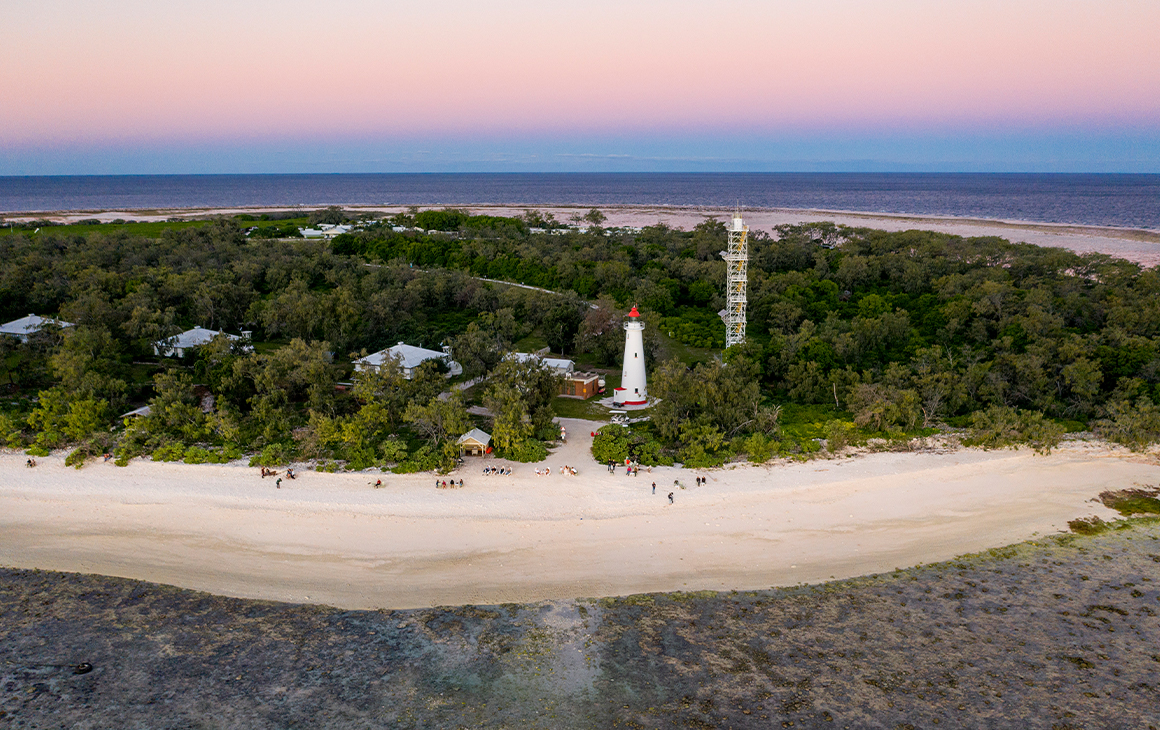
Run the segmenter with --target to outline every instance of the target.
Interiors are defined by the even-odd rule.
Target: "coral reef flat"
[[[904,571],[814,585],[755,592],[642,594],[618,598],[406,610],[357,611],[221,597],[135,580],[16,569],[0,570],[0,725],[5,727],[292,728],[487,728],[690,727],[694,728],[1099,727],[1150,728],[1160,724],[1160,521],[1142,518],[1093,536],[1057,535]]]

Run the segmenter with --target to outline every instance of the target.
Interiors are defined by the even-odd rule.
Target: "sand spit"
[[[1069,249],[1081,253],[1095,252],[1109,254],[1148,266],[1160,265],[1160,230],[1090,226],[938,216],[902,215],[848,211],[782,208],[745,209],[745,217],[752,230],[770,230],[777,225],[829,221],[844,225],[895,231],[916,229],[929,230],[967,237],[997,236],[1016,242]],[[7,216],[12,221],[44,219],[66,222],[95,218],[106,222],[118,219],[148,221],[293,210],[315,210],[323,205],[289,208],[256,207],[187,209],[65,211],[24,213]],[[726,219],[733,212],[731,208],[714,207],[617,205],[598,207],[607,217],[606,226],[646,226],[660,223],[689,230],[706,218]],[[470,205],[461,207],[478,214],[519,215],[528,210],[550,212],[563,222],[588,210],[590,206],[530,206]],[[406,210],[406,206],[380,206],[346,205],[348,210],[390,214]]]
[[[465,489],[436,490],[434,475],[384,475],[385,489],[369,486],[380,475],[305,473],[278,488],[250,467],[134,462],[123,468],[97,462],[77,471],[51,456],[30,470],[21,454],[0,455],[0,564],[136,578],[232,596],[365,608],[504,603],[659,591],[757,589],[870,574],[944,559],[1066,529],[1066,521],[1084,515],[1115,516],[1092,499],[1101,491],[1160,482],[1157,460],[1098,445],[1074,441],[1046,458],[1027,451],[875,454],[854,458],[765,467],[744,466],[708,472],[708,486],[694,487],[694,471],[662,467],[636,477],[610,475],[587,455],[593,423],[565,419],[573,439],[549,458],[549,464],[578,466],[579,476],[534,476],[535,465],[514,464],[512,477],[483,477],[475,460],[452,476],[467,480]]]

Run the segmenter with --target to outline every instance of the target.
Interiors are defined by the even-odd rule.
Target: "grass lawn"
[[[47,226],[40,229],[40,235],[74,236],[95,233],[107,234],[122,231],[132,235],[153,238],[160,236],[162,231],[170,229],[178,230],[205,226],[213,222],[208,220],[190,220],[170,223],[166,221]],[[296,227],[306,227],[309,218],[305,217],[300,218],[272,221],[247,221],[234,218],[235,223],[244,228],[256,227],[280,227],[292,224]],[[33,235],[33,229],[5,228],[0,228],[0,236],[22,233],[28,235]]]
[[[719,357],[723,351],[718,349],[697,347],[685,344],[673,338],[668,337],[666,333],[658,331],[657,334],[661,343],[661,360],[676,359],[687,365],[693,365],[700,362],[706,362],[715,357]]]
[[[517,352],[532,353],[548,346],[546,340],[541,336],[535,333],[532,333],[512,344],[512,351]]]
[[[558,417],[567,418],[573,418],[602,421],[609,421],[608,409],[597,404],[598,397],[587,400],[563,397],[555,397],[552,402],[552,409]]]
[[[54,235],[64,237],[97,233],[106,234],[123,231],[133,235],[153,238],[158,237],[165,229],[172,229],[195,228],[207,225],[210,221],[199,220],[195,221],[169,222],[144,222],[116,224],[112,223],[85,225],[67,225],[43,227],[38,235]],[[22,234],[33,235],[33,230],[28,230],[8,228],[0,228],[0,235]]]

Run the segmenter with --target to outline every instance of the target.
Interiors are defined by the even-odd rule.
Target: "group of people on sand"
[[[261,477],[264,478],[268,476],[277,477],[278,471],[266,468],[267,467],[261,467]],[[291,479],[296,479],[296,474],[292,468],[286,468],[286,478]],[[280,476],[276,480],[276,488],[280,489],[281,484],[283,480]]]
[[[560,474],[574,476],[578,474],[577,470],[573,467],[567,465],[559,467]]]
[[[641,468],[640,464],[626,457],[624,464],[626,469],[626,476],[638,476]],[[608,472],[614,474],[618,464],[614,461],[609,461],[608,466]],[[646,468],[647,474],[652,472],[651,466],[647,466]]]
[[[31,458],[30,458],[26,460],[26,466],[30,468],[37,466],[37,463],[35,459]]]
[[[509,467],[494,467],[488,466],[483,469],[483,475],[511,475],[513,470]]]
[[[436,488],[439,489],[462,488],[465,482],[461,479],[457,481],[453,479],[449,482],[446,480],[436,480]]]

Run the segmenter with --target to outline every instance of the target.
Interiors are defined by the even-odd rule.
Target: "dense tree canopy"
[[[40,334],[24,345],[6,340],[2,350],[9,395],[0,423],[8,443],[45,449],[92,440],[91,449],[120,445],[129,454],[194,448],[215,453],[259,452],[271,463],[292,454],[356,465],[445,463],[454,432],[465,426],[457,399],[433,402],[447,386],[440,372],[423,372],[410,382],[389,369],[342,390],[351,353],[373,352],[400,341],[431,347],[451,344],[469,376],[492,376],[485,388],[502,448],[518,451],[550,431],[550,396],[536,395],[504,365],[503,354],[530,334],[557,351],[615,368],[622,344],[621,316],[633,303],[644,310],[653,394],[662,396],[648,434],[631,447],[664,458],[767,451],[790,438],[777,429],[778,406],[826,408],[835,424],[821,436],[842,441],[853,427],[864,433],[912,432],[949,423],[1003,439],[1028,434],[1049,447],[1058,430],[1086,426],[1138,449],[1156,440],[1160,429],[1160,274],[1108,256],[918,231],[892,233],[818,223],[751,234],[748,342],[743,350],[713,357],[725,334],[716,312],[723,306],[725,227],[712,219],[687,232],[659,225],[636,231],[603,227],[599,211],[576,217],[591,226],[583,232],[536,213],[514,218],[415,210],[326,241],[252,236],[232,220],[168,228],[149,238],[122,231],[71,234],[66,226],[0,236],[0,318],[53,313],[77,326]],[[152,343],[196,325],[252,334],[258,351],[244,352],[223,338],[182,362],[163,362],[152,353]],[[124,408],[149,401],[154,413],[117,438],[108,431]],[[340,209],[318,212],[317,223],[349,219]],[[483,279],[503,280],[529,287],[497,286]],[[795,436],[794,448],[809,449],[809,439]],[[194,398],[195,385],[213,398]],[[666,350],[681,357],[661,363]]]

